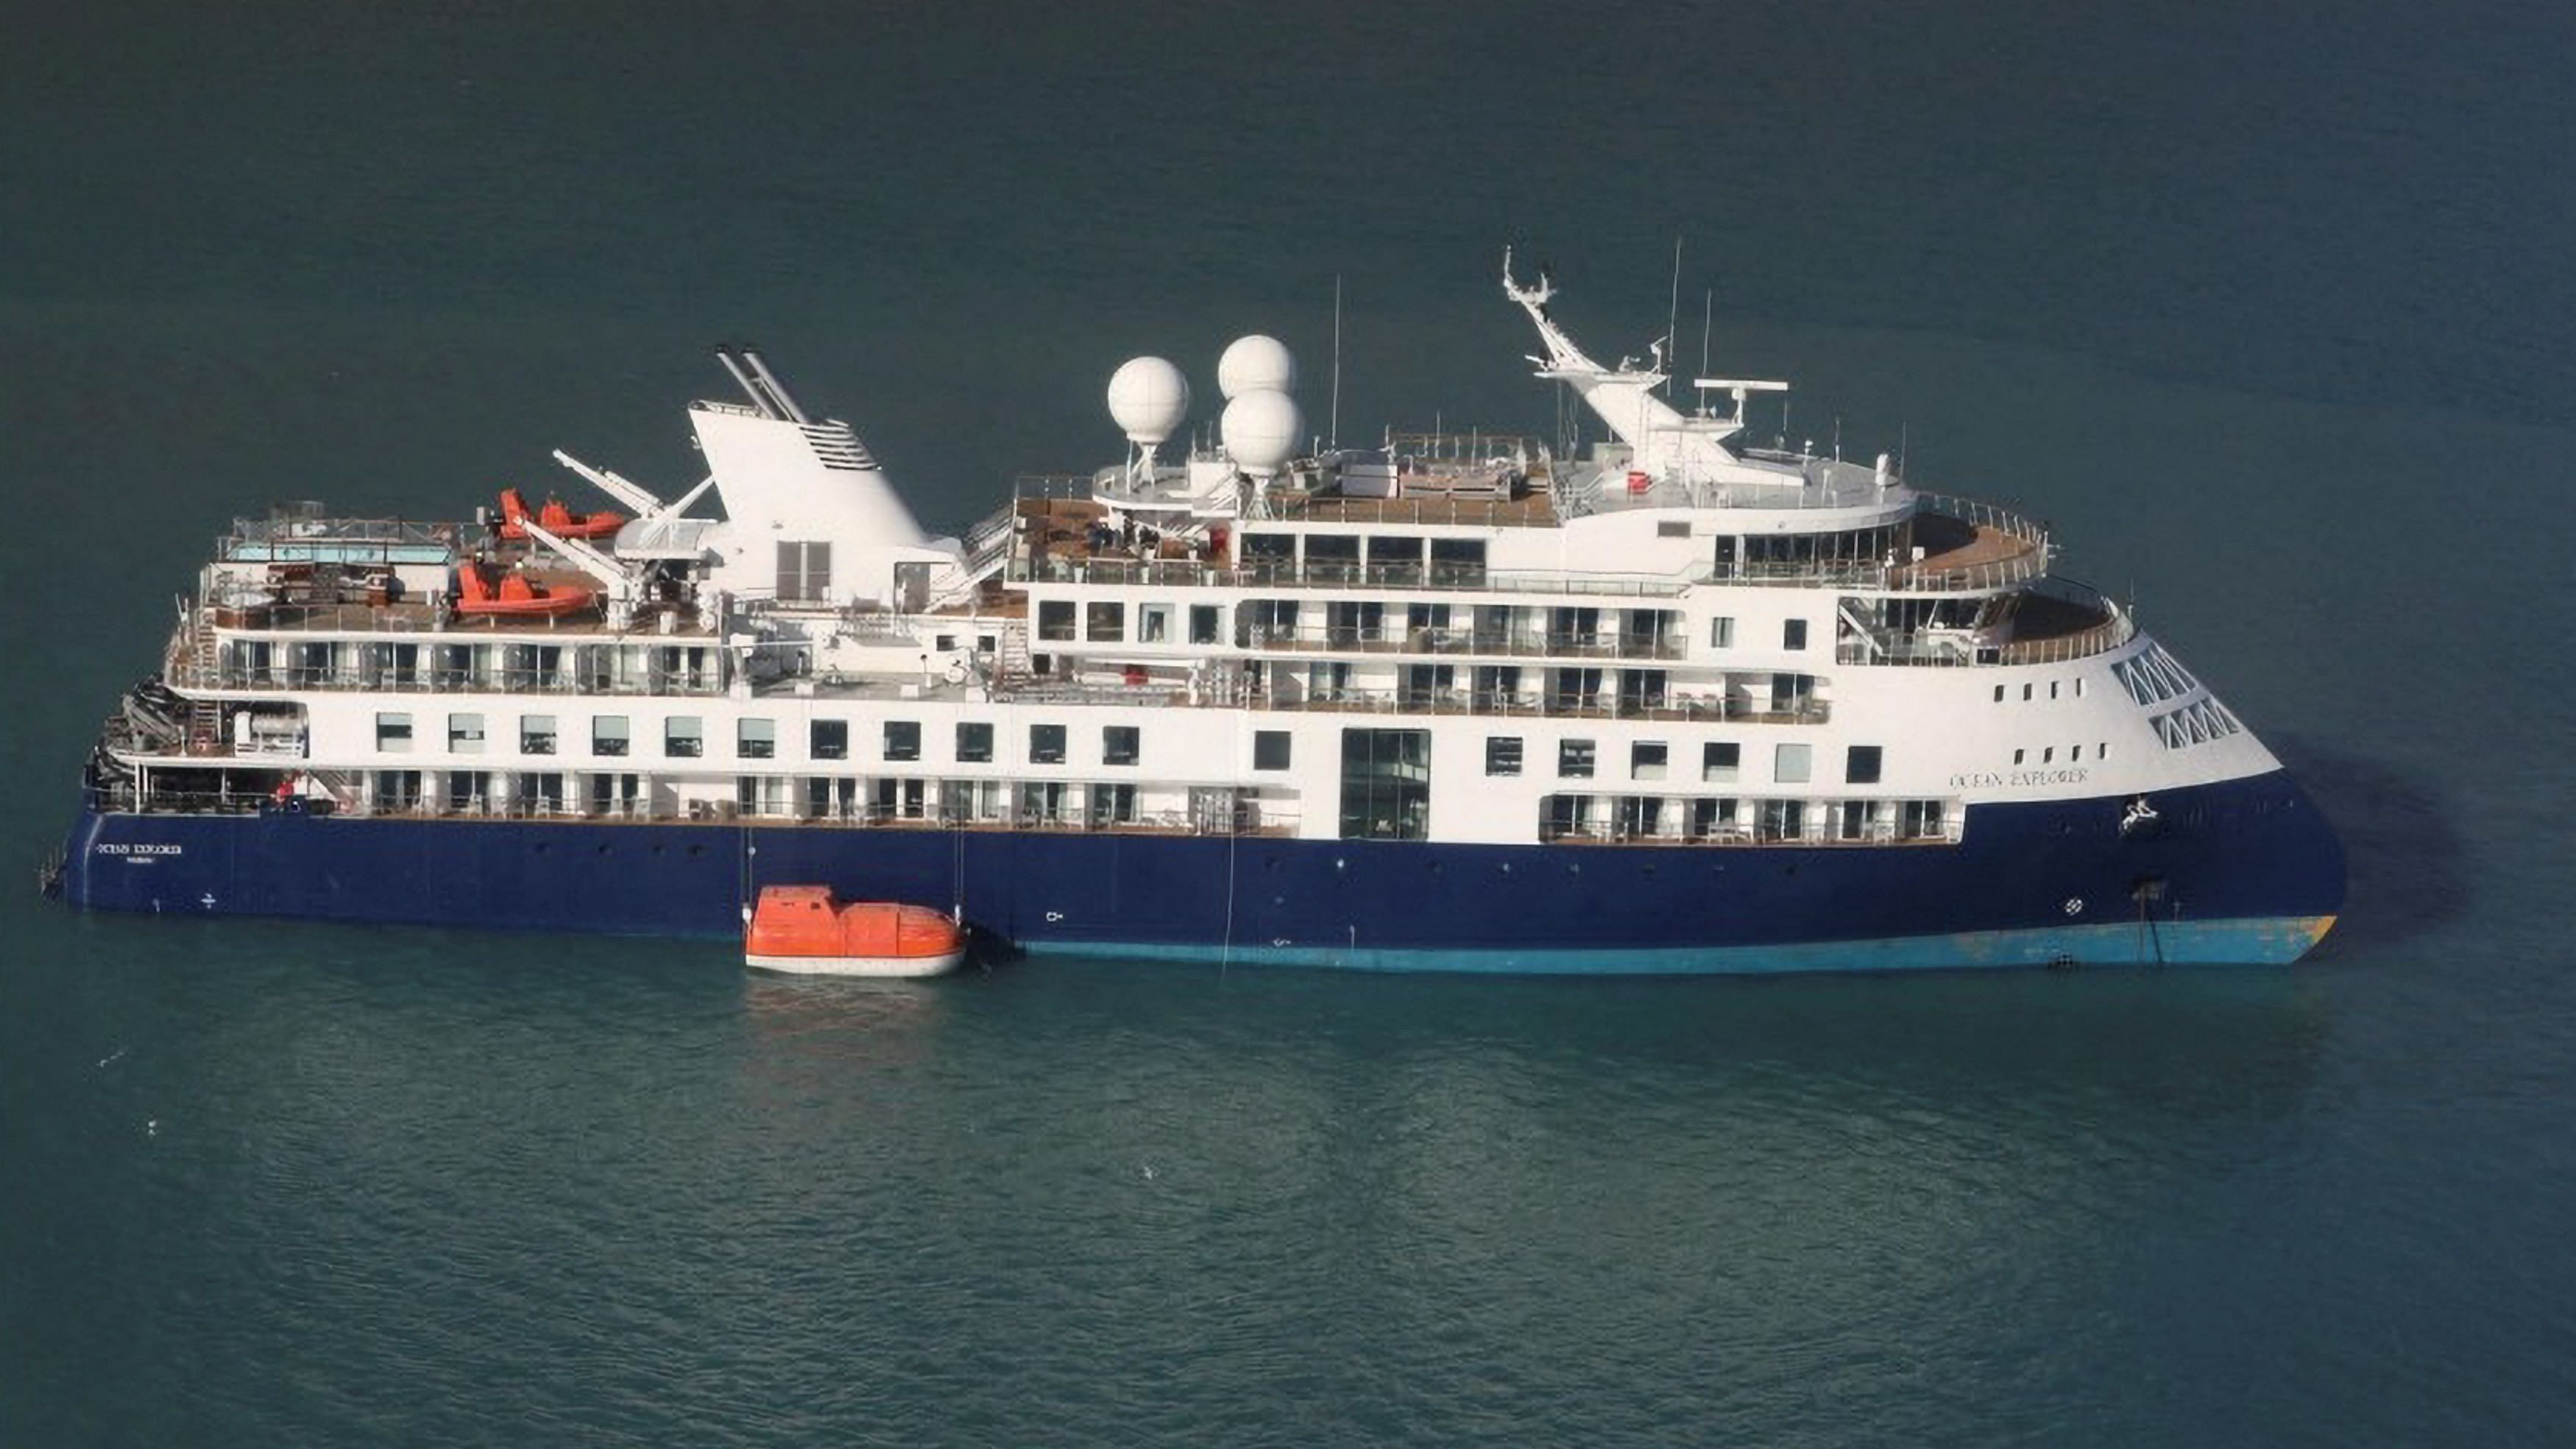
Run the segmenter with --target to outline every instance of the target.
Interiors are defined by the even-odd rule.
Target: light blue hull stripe
[[[1754,974],[2046,966],[2271,965],[2293,962],[2332,926],[2332,917],[2274,917],[2235,920],[2084,925],[1871,940],[1699,948],[1691,947],[1604,950],[1466,949],[1372,949],[1364,947],[1286,944],[1237,945],[1222,951],[1200,944],[1039,941],[1023,946],[1029,956],[1177,960],[1199,963],[1402,971],[1434,971],[1577,975]]]

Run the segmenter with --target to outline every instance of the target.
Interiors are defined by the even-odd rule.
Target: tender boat
[[[840,903],[828,887],[805,885],[763,886],[746,932],[746,965],[783,972],[884,977],[927,977],[954,969],[964,958],[968,939],[964,928],[949,915],[929,907],[889,902]]]
[[[515,571],[501,574],[496,584],[491,567],[479,560],[468,559],[458,564],[456,610],[461,615],[545,617],[574,613],[589,605],[595,596],[593,591],[576,585],[540,584]]]
[[[497,532],[502,539],[523,540],[531,537],[527,525],[532,519],[547,532],[559,538],[587,539],[613,537],[627,521],[626,516],[613,510],[576,513],[559,500],[550,497],[542,508],[531,513],[521,492],[514,488],[504,488],[498,496],[503,517]]]

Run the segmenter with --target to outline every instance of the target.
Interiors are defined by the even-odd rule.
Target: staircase
[[[223,750],[221,707],[219,701],[195,695],[187,699],[186,754],[210,756]],[[190,682],[200,689],[213,687],[218,681],[218,644],[213,631],[205,626],[201,610],[189,617],[188,672]]]
[[[1002,625],[1000,651],[994,683],[996,687],[1007,687],[1024,682],[1030,678],[1033,671],[1026,623],[1022,621],[1010,621]]]

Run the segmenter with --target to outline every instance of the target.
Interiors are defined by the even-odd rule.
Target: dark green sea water
[[[1906,436],[1918,479],[2030,507],[2305,776],[2353,850],[2352,906],[2324,953],[2293,971],[1585,984],[1025,966],[902,991],[749,979],[724,952],[671,943],[78,916],[0,892],[0,1444],[915,1443],[2564,1444],[2576,1419],[2576,991],[2567,495],[2576,447],[2576,84],[2562,11],[2360,6],[1482,6],[1456,13],[1295,4],[1138,8],[455,6],[404,19],[353,8],[20,9],[0,19],[0,779],[0,865],[22,881],[67,822],[90,730],[155,653],[214,533],[282,497],[429,516],[462,512],[565,447],[662,486],[695,480],[679,405],[723,390],[705,347],[756,339],[813,407],[850,418],[936,526],[977,517],[1015,472],[1092,466],[1117,450],[1098,395],[1119,358],[1162,350],[1204,379],[1227,338],[1264,328],[1299,348],[1319,413],[1336,273],[1346,286],[1345,434],[1443,419],[1548,430],[1554,413],[1494,279],[1503,242],[1555,261],[1576,335],[1614,356],[1662,332],[1678,232],[1685,303],[1718,286],[1718,370],[1797,377],[1801,419],[1866,454]]]

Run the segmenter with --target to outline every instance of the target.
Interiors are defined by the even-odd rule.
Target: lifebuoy
[[[952,658],[946,666],[945,677],[950,685],[961,685],[966,682],[969,672],[964,660]]]

